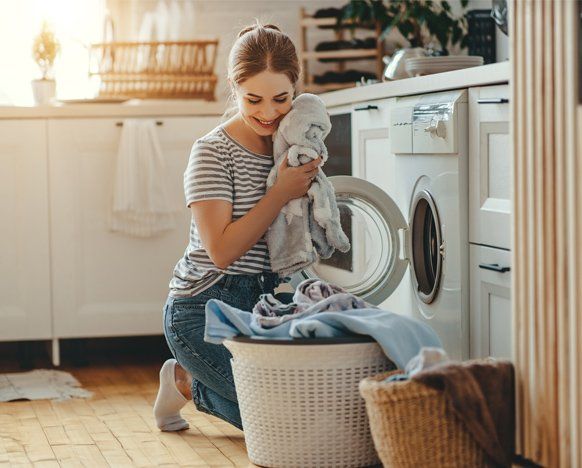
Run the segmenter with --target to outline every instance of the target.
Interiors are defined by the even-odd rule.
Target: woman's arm
[[[288,167],[287,158],[283,158],[277,181],[259,202],[243,216],[236,221],[232,222],[232,204],[224,200],[209,200],[197,201],[189,205],[203,245],[209,257],[216,266],[222,269],[226,268],[252,248],[264,234],[277,216],[283,207],[289,200],[303,196],[307,191],[311,183],[311,178],[317,174],[320,158],[305,165],[298,167]]]

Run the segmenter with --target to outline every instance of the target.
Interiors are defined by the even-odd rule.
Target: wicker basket
[[[444,394],[412,380],[392,382],[382,382],[390,375],[401,372],[394,371],[366,378],[360,382],[359,389],[365,400],[374,443],[384,467],[415,467],[419,466],[442,467],[490,467],[485,453],[448,406]]]
[[[233,355],[232,366],[249,460],[258,466],[277,467],[320,468],[359,467],[373,465],[379,462],[370,432],[365,404],[358,391],[358,384],[362,378],[394,368],[394,364],[388,360],[377,342],[350,342],[338,345],[335,339],[302,339],[280,345],[272,340],[259,342],[239,338],[223,342]]]
[[[214,95],[217,79],[214,70],[216,59],[218,40],[198,40],[185,42],[116,42],[93,44],[90,49],[91,61],[90,76],[98,76],[102,79],[98,97],[159,98],[200,98],[211,101],[216,99]]]

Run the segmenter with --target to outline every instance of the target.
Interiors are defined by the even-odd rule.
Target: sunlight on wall
[[[42,76],[32,57],[32,45],[34,36],[39,33],[43,19],[48,20],[61,44],[61,52],[55,63],[54,73],[57,84],[57,99],[92,97],[95,93],[95,84],[88,79],[88,44],[100,41],[103,33],[103,20],[105,12],[105,0],[0,0],[0,104],[29,105],[33,104],[30,81]]]

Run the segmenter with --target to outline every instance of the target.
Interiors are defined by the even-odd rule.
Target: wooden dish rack
[[[147,98],[203,99],[214,102],[217,77],[214,71],[219,40],[208,40],[157,42],[115,42],[92,44],[90,48],[90,61],[91,65],[90,76],[100,76],[101,82],[98,97]]]

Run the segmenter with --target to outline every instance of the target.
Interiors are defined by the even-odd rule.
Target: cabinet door
[[[510,218],[512,202],[512,150],[509,129],[510,120],[508,99],[509,95],[508,85],[473,88],[469,90],[469,110],[470,132],[469,137],[470,153],[469,162],[470,184],[470,223],[469,230],[470,242],[502,248],[511,248]]]
[[[188,241],[190,213],[185,204],[183,192],[183,175],[194,140],[212,129],[218,122],[218,117],[159,118],[158,135],[169,174],[166,183],[173,201],[180,212],[175,229],[151,238],[138,238],[110,230],[109,226],[117,152],[122,128],[118,119],[49,120],[49,156],[52,266],[55,336],[60,338],[77,337],[152,334],[162,333],[162,308],[168,292],[168,284],[175,264],[184,251]]]
[[[381,188],[394,198],[395,162],[395,156],[391,153],[389,141],[389,121],[390,98],[376,101],[361,103],[353,106],[353,132],[355,136],[356,150],[354,161],[354,176],[368,180]]]
[[[389,138],[390,116],[390,109],[393,99],[384,99],[357,104],[353,106],[353,137],[355,141],[354,176],[370,181],[383,190],[397,202],[399,198],[395,187],[396,175],[395,167],[396,157],[391,151]],[[384,308],[403,314],[410,314],[412,310],[412,296],[410,275],[407,269],[399,286],[392,295],[379,305]]]
[[[0,120],[0,217],[1,221],[0,240],[0,340],[48,339],[52,336],[49,261],[49,233],[47,177],[46,120]]]
[[[471,330],[471,358],[477,358],[491,356],[498,358],[512,358],[512,326],[510,292],[511,288],[511,271],[502,271],[510,266],[510,251],[474,245],[470,245],[471,279],[471,288],[470,292],[471,310],[470,326]]]

